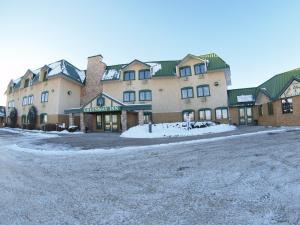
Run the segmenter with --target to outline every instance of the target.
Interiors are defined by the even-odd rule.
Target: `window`
[[[31,78],[29,81],[29,86],[32,86],[33,84],[33,80]]]
[[[139,73],[139,79],[142,80],[146,79],[150,79],[150,70],[140,70]]]
[[[152,113],[150,112],[144,112],[144,117],[143,117],[145,125],[146,124],[147,124],[152,121]]]
[[[185,87],[187,88],[182,88],[181,91],[181,97],[182,99],[193,98],[193,87]]]
[[[206,71],[206,67],[204,63],[200,63],[202,64],[198,64],[194,65],[194,70],[196,75],[200,74],[204,74]]]
[[[28,101],[28,105],[32,105],[33,103],[33,95],[29,95],[31,96],[28,96],[28,100],[26,101]]]
[[[199,112],[199,120],[212,120],[211,113],[211,109],[200,109]]]
[[[227,108],[217,108],[216,111],[216,119],[218,120],[223,119],[227,119],[228,117],[228,112]]]
[[[258,106],[259,116],[263,116],[263,106],[261,105]]]
[[[293,113],[293,103],[292,98],[288,98],[286,99],[282,99],[282,113],[285,114],[289,113]]]
[[[268,113],[269,115],[273,115],[274,113],[273,107],[273,103],[271,102],[269,102],[268,105]]]
[[[139,93],[139,100],[142,101],[151,101],[152,99],[152,91],[150,90],[141,90]]]
[[[209,85],[201,85],[197,87],[197,96],[199,97],[210,96],[210,90]]]
[[[126,91],[128,92],[124,92],[123,95],[123,101],[126,102],[134,102],[135,100],[135,92],[133,91]]]
[[[185,110],[185,112],[184,110],[182,114],[183,116],[183,121],[187,122],[188,121],[194,121],[195,119],[195,114],[194,110]]]
[[[27,88],[29,85],[29,79],[26,79],[24,82],[24,88]]]
[[[44,114],[40,114],[40,124],[46,124],[48,122],[48,118],[46,113],[42,113]]]
[[[180,76],[183,77],[190,76],[191,74],[191,67],[189,66],[184,67],[180,68]]]
[[[96,128],[98,129],[102,129],[102,115],[97,115],[96,118]]]
[[[22,105],[22,106],[26,106],[27,104],[27,99],[28,101],[27,97],[28,96],[24,97],[23,96]]]
[[[43,93],[42,91],[41,98],[41,102],[43,103],[44,102],[48,102],[48,98],[49,92],[48,91],[44,91]]]
[[[127,71],[125,72],[124,73],[124,80],[127,81],[131,80],[135,80],[135,71]]]
[[[99,97],[98,97],[96,101],[97,101],[97,106],[101,107],[105,105],[105,99],[101,96]]]
[[[21,119],[21,123],[24,124],[28,123],[27,122],[26,118],[27,120],[26,115],[22,115]]]
[[[9,101],[8,104],[8,108],[14,108],[15,106],[15,102],[13,101]]]

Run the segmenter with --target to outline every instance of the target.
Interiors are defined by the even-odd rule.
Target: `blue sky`
[[[214,52],[221,56],[231,67],[233,84],[230,88],[248,87],[258,85],[275,74],[300,67],[300,31],[299,27],[300,17],[300,1],[279,1],[275,0],[255,1],[224,1],[218,0],[212,1],[180,0],[148,1],[139,0],[99,1],[86,0],[78,1],[0,1],[0,79],[0,105],[5,103],[4,91],[10,79],[23,76],[28,68],[34,69],[63,58],[69,61],[81,69],[86,69],[86,57],[97,54],[103,54],[106,64],[113,64],[129,62],[136,58],[142,60],[166,60],[183,58],[187,53],[200,54]]]

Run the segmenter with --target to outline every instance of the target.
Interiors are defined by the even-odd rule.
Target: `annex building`
[[[293,125],[300,125],[300,68],[292,70],[276,75],[271,78],[257,87],[229,90],[228,91],[228,95],[230,112],[231,122],[238,125],[265,125],[270,126]]]
[[[94,131],[123,131],[134,125],[147,123],[151,121],[155,123],[166,122],[174,122],[188,120],[211,120],[223,123],[228,123],[229,119],[227,89],[231,82],[230,66],[215,53],[197,56],[189,54],[180,60],[145,62],[138,60],[123,64],[113,65],[106,65],[101,55],[89,57],[86,70],[80,70],[65,60],[49,64],[34,70],[28,70],[21,78],[10,82],[6,91],[7,99],[7,123],[16,126],[22,127],[31,126],[38,128],[48,124],[64,124],[68,126],[76,125]]]

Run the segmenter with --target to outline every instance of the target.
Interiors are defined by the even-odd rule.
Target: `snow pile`
[[[57,136],[57,134],[70,134],[68,135],[77,134],[83,134],[83,133],[78,131],[76,132],[70,132],[66,130],[62,131],[47,131],[47,132],[40,130],[31,130],[16,128],[10,128],[4,127],[6,128],[0,128],[0,130],[3,130],[11,133],[20,134],[36,136],[46,137],[50,137]]]
[[[209,123],[201,122],[197,122],[197,128],[188,129],[185,123],[172,123],[152,124],[152,133],[149,133],[149,125],[137,126],[133,127],[121,134],[121,137],[128,138],[157,138],[170,137],[189,136],[200,135],[212,133],[219,133],[223,132],[232,131],[236,129],[236,127],[232,125],[224,124],[217,125],[211,122]],[[204,126],[207,124],[209,126]]]

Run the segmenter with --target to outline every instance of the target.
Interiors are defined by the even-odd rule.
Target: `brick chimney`
[[[104,56],[100,55],[96,55],[94,56],[88,57],[85,86],[82,88],[81,95],[81,106],[85,105],[99,93],[102,91],[102,85],[101,80],[106,68],[106,64],[102,62]]]

